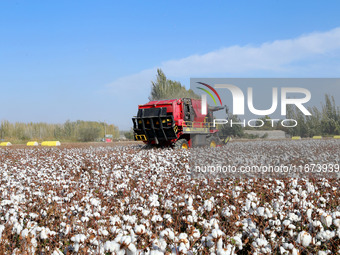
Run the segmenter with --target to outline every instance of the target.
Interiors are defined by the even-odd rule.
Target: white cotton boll
[[[214,239],[216,239],[222,237],[224,233],[219,229],[213,229],[211,234]]]
[[[219,227],[219,222],[216,218],[212,218],[209,223],[210,226],[216,229],[220,228]]]
[[[120,217],[116,215],[111,217],[110,218],[110,223],[111,225],[115,225],[116,223],[120,224],[121,222],[120,218],[118,218]]]
[[[193,238],[198,239],[201,235],[199,230],[197,229],[196,228],[193,232],[192,237],[195,237]]]
[[[333,219],[337,218],[338,216],[340,219],[340,211],[335,211],[337,212],[333,212],[332,215]]]
[[[232,239],[235,243],[234,242],[235,246],[237,246],[239,250],[242,250],[242,246],[243,244],[241,238],[239,236],[236,236],[232,237]]]
[[[187,239],[188,235],[185,233],[180,233],[180,235],[178,237],[179,240],[186,239]]]
[[[207,236],[209,237],[203,237],[205,236],[202,237],[201,242],[202,245],[207,247],[211,247],[215,244],[213,240],[212,239],[211,235]]]
[[[145,227],[145,226],[141,224],[142,225],[139,225],[135,226],[134,230],[137,235],[141,235],[145,233],[146,232]]]
[[[300,196],[304,199],[307,198],[308,195],[306,190],[302,190],[304,191],[300,192]]]
[[[100,200],[95,198],[91,198],[90,201],[91,205],[95,206],[99,206],[101,203],[101,201]]]
[[[152,207],[156,207],[160,206],[160,203],[158,201],[158,196],[157,194],[153,194],[149,196],[149,200],[151,208]]]
[[[226,207],[222,212],[222,216],[227,217],[229,217],[233,215],[233,212],[231,211],[229,207]],[[246,208],[247,212],[250,208],[250,202],[249,200],[247,201],[249,204],[249,206],[246,206]]]
[[[217,255],[234,255],[235,247],[234,247],[230,244],[228,244],[226,248],[222,248],[217,250]]]
[[[335,235],[335,232],[334,231],[326,230],[327,231],[322,231],[318,232],[318,235],[317,233],[316,238],[322,241],[328,240],[332,239]]]
[[[336,233],[338,238],[340,238],[340,228],[338,228]],[[1,233],[0,236],[1,238]]]
[[[186,218],[186,221],[192,223],[195,221],[194,217],[192,215],[188,215]],[[185,216],[184,217],[185,219]]]
[[[332,224],[332,216],[327,214],[323,214],[321,217],[321,222],[328,227],[330,227]]]
[[[308,183],[306,184],[307,188],[307,192],[310,193],[314,193],[315,191],[315,187],[310,183]]]
[[[287,227],[288,226],[292,223],[291,222],[290,220],[284,220],[282,224]]]
[[[84,242],[86,240],[86,236],[83,234],[79,234],[77,235],[76,235],[72,237],[71,236],[71,241],[75,242],[76,243]]]
[[[101,216],[99,212],[95,212],[93,215],[94,217],[99,218],[101,217],[99,216]]]
[[[265,217],[268,218],[272,218],[273,216],[273,215],[270,210],[269,208],[265,208]]]
[[[18,235],[20,235],[21,232],[23,228],[21,224],[17,222],[15,222],[13,226],[13,227],[12,231]]]
[[[340,219],[334,219],[333,221],[333,225],[334,225],[338,228],[340,228]]]
[[[265,208],[263,207],[258,207],[256,211],[257,213],[257,215],[262,216],[264,216]]]
[[[64,255],[59,249],[55,249],[52,254],[53,255]]]
[[[245,203],[244,207],[246,211],[249,211],[251,208],[251,201],[247,199],[245,202]],[[223,214],[228,213],[225,215],[221,214],[224,216],[228,217],[232,215],[228,207],[221,213],[225,213]]]
[[[0,239],[1,241],[2,232],[4,231],[5,227],[4,225],[0,225]]]
[[[64,233],[66,235],[68,235],[71,229],[70,225],[68,223],[65,228]]]
[[[170,239],[170,240],[174,240],[175,236],[173,231],[169,228],[164,229],[166,230],[161,231],[160,236],[162,238],[166,237]]]
[[[204,203],[203,207],[206,211],[210,212],[213,208],[213,202],[210,200],[205,200]]]
[[[289,226],[288,224],[288,229],[296,229],[296,226],[292,224],[290,224]]]
[[[280,253],[283,254],[289,254],[289,253],[284,247],[280,246]]]
[[[29,232],[29,231],[26,227],[25,229],[21,231],[21,235],[24,239],[25,238],[28,236]],[[1,235],[0,233],[0,237],[1,239]]]
[[[11,200],[2,200],[1,202],[1,206],[4,206],[12,204],[14,202]]]
[[[260,238],[257,238],[257,242],[258,246],[266,246],[268,243],[268,241],[264,239]]]
[[[145,217],[149,215],[150,213],[150,211],[146,209],[142,210],[143,217],[144,215]]]
[[[273,208],[275,211],[279,211],[280,209],[280,204],[278,202],[274,202],[273,207]]]
[[[170,214],[166,214],[162,217],[170,223],[172,223],[173,220],[171,215]]]
[[[85,216],[83,216],[82,218],[81,216],[81,221],[84,222],[88,222],[89,221],[89,217]]]
[[[125,245],[128,246],[132,241],[131,237],[129,236],[122,236],[121,241],[120,239],[120,243]]]
[[[106,241],[104,245],[104,249],[105,251],[114,253],[115,252],[119,252],[120,250],[120,244],[114,241]]]
[[[298,183],[297,184],[297,180],[293,179],[290,184],[293,188],[296,188]]]
[[[305,247],[308,247],[312,241],[312,237],[309,233],[305,231],[301,231],[298,235],[297,240],[297,242],[301,244]]]
[[[293,248],[291,254],[294,255],[300,255],[299,251],[295,248]]]
[[[101,227],[98,231],[98,234],[104,236],[110,235],[109,234],[109,233],[106,229],[102,228]]]
[[[137,250],[136,246],[132,243],[130,243],[126,249],[126,255],[135,255],[137,254]]]
[[[313,210],[309,208],[309,210],[308,208],[306,213],[308,218],[311,219],[312,214]]]
[[[90,243],[93,245],[98,246],[99,244],[98,240],[95,238],[94,238],[90,240]]]
[[[318,251],[318,255],[325,255],[333,253],[332,252],[328,250],[326,251]]]
[[[188,249],[185,245],[184,243],[180,243],[179,247],[178,248],[179,253],[186,254],[188,253]]]
[[[293,250],[294,249],[294,245],[290,243],[283,243],[282,246],[287,250]]]
[[[192,207],[193,201],[193,200],[192,196],[188,196],[187,200],[186,198],[186,203],[188,207]]]
[[[316,220],[317,221],[313,221],[313,223],[312,223],[314,228],[319,228],[323,229],[322,224],[320,221]]]
[[[320,197],[319,200],[321,203],[326,203],[327,200],[323,197]]]
[[[150,253],[150,255],[164,255],[164,253],[158,250],[151,250]]]
[[[159,250],[160,251],[165,252],[167,245],[166,241],[162,238],[157,239],[153,240],[152,244],[152,248],[155,250]]]
[[[159,215],[154,215],[151,220],[153,222],[159,222],[163,221],[163,218]]]
[[[34,219],[38,217],[39,215],[35,213],[29,213],[30,218]]]
[[[299,216],[294,213],[289,213],[288,216],[291,221],[299,221]]]
[[[74,251],[77,252],[78,252],[80,247],[79,243],[75,243],[73,246]]]

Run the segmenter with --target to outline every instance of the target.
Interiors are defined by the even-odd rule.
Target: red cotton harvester
[[[153,101],[143,105],[139,105],[137,116],[132,118],[134,135],[135,140],[142,141],[150,146],[154,145],[165,146],[173,146],[186,149],[190,147],[203,146],[207,145],[211,147],[217,146],[220,142],[218,135],[218,131],[213,124],[213,111],[224,109],[224,107],[213,107],[207,106],[207,114],[203,115],[201,112],[201,100],[199,99],[181,98],[183,99],[177,99]]]

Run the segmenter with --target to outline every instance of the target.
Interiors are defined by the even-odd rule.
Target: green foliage
[[[277,124],[280,122],[272,120],[269,116],[265,115],[267,116],[258,119],[262,121],[256,121],[256,123],[250,123],[253,125],[259,127],[254,127],[246,126],[245,129],[248,130],[277,130],[279,125]],[[264,126],[261,126],[262,125]]]
[[[152,81],[152,85],[151,94],[149,98],[149,100],[160,100],[167,99],[188,98],[199,98],[199,96],[194,93],[191,89],[187,90],[184,85],[183,87],[180,82],[174,81],[167,79],[165,75],[161,69],[157,69],[157,76],[156,81]]]
[[[119,138],[119,131],[117,127],[113,125],[109,125],[105,123],[101,122],[83,121],[74,121],[76,122],[67,121],[63,124],[32,123],[11,123],[5,120],[0,122],[0,139],[7,140],[15,141],[19,141],[25,142],[29,140],[35,140],[39,141],[46,140],[77,141],[94,141],[101,137],[104,137],[106,130],[106,134],[112,134],[114,138]]]
[[[291,136],[312,137],[318,135],[326,136],[339,135],[340,133],[340,107],[336,106],[334,98],[326,94],[325,97],[325,103],[320,110],[316,107],[308,108],[312,115],[310,116],[306,116],[294,105],[287,105],[287,119],[293,119],[297,121],[297,126],[289,128],[278,125],[281,121],[274,122],[273,128],[271,119],[267,116],[260,118],[264,123],[264,126],[255,128],[249,127],[244,128],[240,125],[233,125],[233,128],[228,125],[224,125],[219,128],[221,136],[233,136],[247,138],[257,138],[255,137],[251,137],[243,132],[244,129],[255,130],[282,130],[291,135]],[[229,116],[229,120],[232,118],[233,122],[241,122],[236,116]],[[284,124],[289,125],[295,124],[293,122],[289,123],[287,122]],[[259,120],[256,124],[257,126],[262,124]]]
[[[130,140],[134,140],[134,133],[132,129],[129,131],[127,131],[123,133],[126,139]]]
[[[229,136],[236,137],[242,137],[246,134],[244,134],[244,129],[242,125],[237,125],[232,124],[232,128],[230,124],[224,124],[222,125],[218,125],[219,133],[220,136],[223,137]],[[238,123],[242,121],[236,116],[238,115],[229,115],[228,119],[232,121],[234,123]]]
[[[86,142],[94,141],[99,138],[100,133],[100,129],[97,127],[90,126],[88,127],[81,127],[78,132],[79,133],[78,137],[79,141]]]
[[[332,135],[340,135],[340,109],[335,103],[334,98],[326,94],[325,97],[325,103],[322,107],[321,112],[317,107],[308,108],[312,115],[310,116],[306,116],[296,107],[288,104],[287,111],[287,119],[295,119],[299,124],[295,127],[284,130],[293,136],[310,137],[316,135],[321,135],[325,136]]]

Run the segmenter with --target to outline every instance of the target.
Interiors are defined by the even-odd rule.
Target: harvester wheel
[[[216,147],[219,143],[219,139],[215,137],[209,137],[207,140],[207,145],[210,147]]]
[[[142,149],[149,150],[155,147],[153,146],[155,145],[149,144],[147,144],[143,146]]]
[[[175,144],[175,148],[180,149],[188,149],[189,147],[188,141],[185,139],[179,139]]]

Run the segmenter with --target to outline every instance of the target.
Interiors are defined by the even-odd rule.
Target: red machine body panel
[[[179,139],[186,139],[191,147],[191,134],[193,131],[195,135],[208,136],[217,132],[217,130],[208,123],[212,121],[212,112],[208,110],[208,114],[201,114],[202,100],[198,99],[180,98],[182,99],[175,99],[151,101],[138,107],[138,112],[137,117],[133,118],[135,137],[136,140],[140,140],[150,144],[160,144],[167,145],[174,144]],[[206,107],[209,109],[207,104]]]

